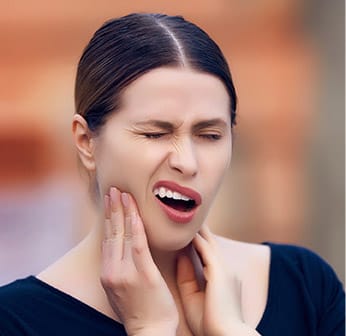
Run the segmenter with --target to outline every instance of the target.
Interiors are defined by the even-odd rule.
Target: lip
[[[193,218],[196,212],[197,208],[201,203],[202,199],[200,194],[194,190],[186,187],[181,186],[175,182],[167,181],[158,181],[154,186],[153,190],[160,187],[165,187],[169,189],[180,193],[194,200],[196,205],[194,208],[188,211],[180,211],[168,206],[162,202],[155,196],[155,199],[164,211],[169,218],[173,221],[179,223],[186,223],[190,222]]]
[[[153,190],[153,191],[157,188],[161,187],[165,187],[173,191],[179,192],[180,193],[194,200],[196,204],[196,207],[200,205],[202,201],[201,195],[196,191],[190,188],[186,187],[184,187],[174,182],[165,180],[163,181],[159,181],[154,185]]]

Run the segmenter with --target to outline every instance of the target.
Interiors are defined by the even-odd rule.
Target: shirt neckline
[[[81,309],[85,310],[88,314],[96,314],[99,318],[103,319],[106,323],[110,323],[119,327],[119,326],[124,327],[120,322],[115,320],[101,312],[93,307],[71,295],[61,290],[42,280],[33,275],[31,275],[26,279],[30,281],[31,281],[35,284],[48,290],[52,293],[59,296],[65,300],[69,301],[72,304],[77,306]]]
[[[259,332],[267,324],[271,315],[273,311],[275,293],[276,293],[277,282],[275,281],[275,277],[277,265],[277,257],[275,251],[274,244],[270,242],[262,242],[261,244],[269,247],[270,249],[269,281],[268,286],[268,291],[266,305],[263,313],[261,318],[258,323],[255,329]],[[124,327],[121,323],[115,320],[82,301],[63,291],[38,278],[34,275],[30,275],[25,279],[32,281],[42,287],[47,289],[53,293],[62,297],[68,300],[75,305],[77,305],[90,313],[93,313],[97,315],[108,323],[112,323],[118,326]]]
[[[277,273],[276,271],[278,264],[277,256],[275,252],[275,244],[270,242],[262,242],[261,244],[269,247],[270,251],[269,279],[268,288],[267,300],[265,308],[261,318],[256,327],[256,330],[259,331],[263,330],[266,324],[270,323],[270,317],[274,310],[275,300],[277,289],[277,282],[275,278]]]

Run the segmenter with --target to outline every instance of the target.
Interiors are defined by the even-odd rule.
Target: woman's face
[[[145,74],[128,86],[122,96],[122,107],[109,118],[95,142],[96,175],[101,195],[108,193],[111,186],[115,186],[121,191],[130,193],[135,199],[141,216],[143,220],[150,245],[158,250],[179,250],[190,242],[203,223],[231,159],[231,129],[228,94],[222,82],[212,75],[181,68],[158,68]]]

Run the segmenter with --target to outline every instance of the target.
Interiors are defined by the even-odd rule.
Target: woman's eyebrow
[[[144,121],[135,123],[135,126],[143,127],[144,126],[150,126],[155,127],[169,131],[173,131],[176,127],[171,123],[166,121],[158,120],[146,120],[148,121]]]
[[[204,120],[203,120],[197,123],[192,127],[193,131],[197,131],[205,128],[212,127],[218,127],[224,129],[228,128],[227,127],[227,122],[222,119],[218,118],[214,118],[216,119]]]

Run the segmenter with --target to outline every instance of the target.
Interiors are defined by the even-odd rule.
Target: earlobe
[[[75,114],[73,117],[72,128],[73,135],[75,144],[77,149],[80,160],[88,171],[95,171],[94,148],[94,141],[91,132],[85,119],[79,114]]]

